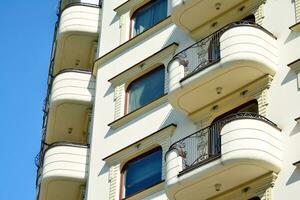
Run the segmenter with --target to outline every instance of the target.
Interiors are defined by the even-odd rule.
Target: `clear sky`
[[[35,199],[36,192],[35,188],[36,168],[34,164],[34,157],[38,153],[39,149],[41,135],[42,115],[42,106],[46,91],[46,83],[52,40],[54,26],[56,19],[56,8],[59,0],[2,0],[0,6],[1,10],[0,15],[0,66],[1,70],[0,77],[0,127],[1,141],[0,148],[1,152],[0,163],[0,200],[31,200]]]

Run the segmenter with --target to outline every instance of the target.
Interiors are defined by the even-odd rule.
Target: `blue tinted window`
[[[167,0],[153,0],[151,3],[135,12],[133,16],[134,25],[133,30],[133,36],[137,35],[150,28],[167,17]]]
[[[151,153],[137,159],[128,163],[125,168],[124,175],[124,177],[125,197],[127,197],[145,189],[146,189],[160,182],[161,181],[162,171],[162,153],[161,149],[157,149],[157,150]]]
[[[145,105],[158,98],[164,94],[164,79],[165,81],[164,67],[160,67],[156,69],[145,75],[134,81],[129,85],[128,90],[128,99],[129,97],[128,106],[128,112],[131,112]]]

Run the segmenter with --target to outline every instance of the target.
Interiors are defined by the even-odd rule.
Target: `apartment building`
[[[38,171],[37,178],[37,199],[42,200],[123,200],[202,200],[206,199],[223,200],[297,200],[300,187],[300,83],[300,0],[104,0],[100,2],[91,0],[62,0],[60,4],[49,73],[49,84],[45,106],[41,152],[37,158]]]

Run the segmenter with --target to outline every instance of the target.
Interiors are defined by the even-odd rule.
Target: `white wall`
[[[108,199],[109,191],[108,167],[101,159],[139,140],[156,131],[166,125],[173,123],[177,124],[177,128],[172,139],[173,142],[197,130],[199,127],[191,122],[188,118],[177,112],[167,103],[160,106],[116,130],[111,129],[108,124],[114,120],[114,88],[107,80],[127,69],[170,44],[174,42],[180,43],[177,52],[186,47],[194,41],[174,25],[169,25],[102,65],[97,72],[96,95],[94,109],[90,163],[88,186],[88,200]],[[300,115],[300,110],[299,105],[300,99],[299,90],[297,89],[296,76],[286,65],[299,57],[300,38],[298,33],[292,32],[287,28],[295,23],[293,6],[290,0],[268,0],[265,9],[265,18],[262,25],[278,37],[279,49],[279,70],[272,83],[269,99],[268,113],[267,117],[276,123],[283,129],[282,133],[284,136],[284,169],[280,174],[275,186],[274,194],[276,200],[286,199],[287,196],[296,196],[299,191],[300,185],[300,172],[291,163],[300,160],[300,126],[293,120]],[[112,10],[127,0],[104,0],[103,5],[103,14],[101,36],[99,44],[99,50],[98,58],[120,45],[120,41],[119,16]]]
[[[289,196],[289,199],[296,199],[299,194],[300,182],[300,170],[291,164],[299,160],[300,160],[300,125],[295,122],[294,119],[300,116],[300,109],[299,105],[300,99],[300,93],[297,87],[297,78],[295,73],[286,65],[299,58],[300,37],[300,33],[293,32],[288,28],[295,23],[295,17],[293,1],[288,0],[269,0],[266,5],[265,12],[264,26],[274,34],[278,38],[279,50],[279,71],[275,76],[271,86],[271,91],[269,97],[268,114],[268,118],[277,124],[282,129],[282,133],[284,137],[283,144],[283,169],[280,173],[275,185],[274,194],[274,199],[277,200],[285,199]]]

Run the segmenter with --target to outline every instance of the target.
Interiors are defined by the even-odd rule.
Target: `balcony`
[[[216,25],[220,27],[232,22],[228,20],[236,20],[241,19],[246,16],[244,15],[250,12],[251,8],[256,7],[262,4],[262,0],[247,0],[249,1],[241,0],[229,0],[231,1],[223,0],[171,0],[171,17],[173,22],[179,27],[186,32],[190,33],[193,37],[197,38],[201,32],[205,32],[213,29]]]
[[[57,143],[48,147],[48,149],[44,152],[43,161],[43,168],[41,168],[38,180],[38,200],[51,200],[53,199],[58,200],[66,200],[81,199],[81,191],[86,182],[87,175],[88,161],[88,150],[87,146],[73,144],[67,143]]]
[[[210,35],[177,54],[169,64],[169,93],[168,97],[169,101],[175,109],[183,113],[188,116],[209,104],[220,99],[242,87],[267,75],[273,76],[278,69],[277,62],[277,55],[276,38],[270,33],[262,27],[251,22],[242,21],[233,23],[228,25],[216,32]]]
[[[192,200],[195,196],[199,199],[207,199],[254,179],[269,172],[279,172],[282,164],[281,146],[282,140],[280,132],[276,125],[267,119],[254,113],[238,113],[230,115],[221,121],[212,124],[212,125],[186,137],[172,145],[166,155],[166,189],[167,195],[170,200]],[[220,191],[216,191],[216,185],[220,186]]]
[[[97,42],[99,33],[101,20],[101,11],[100,6],[96,4],[86,3],[92,1],[82,1],[71,1],[62,1],[61,3],[59,19],[59,23],[56,35],[55,51],[54,70],[54,74],[65,68],[66,66],[70,66],[78,68],[87,68],[91,69],[96,51],[97,46]]]
[[[92,77],[91,72],[80,70],[66,70],[59,73],[54,79],[52,85],[52,89],[50,99],[50,105],[49,110],[47,128],[46,126],[47,132],[45,142],[49,144],[59,141],[67,141],[81,143],[86,143],[87,136],[88,122],[88,116],[94,100],[95,88],[95,79]]]

